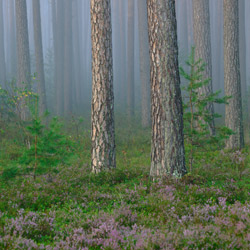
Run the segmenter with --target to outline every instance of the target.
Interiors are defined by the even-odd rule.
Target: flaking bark
[[[150,48],[151,70],[151,98],[152,130],[151,168],[150,175],[154,178],[161,177],[165,175],[170,175],[176,178],[182,177],[186,173],[184,147],[183,126],[183,115],[178,62],[177,29],[175,7],[175,0],[148,0],[148,18],[149,36]]]
[[[92,116],[91,114],[92,122],[92,172],[97,173],[103,170],[115,168],[115,146],[114,123],[114,106],[113,83],[112,52],[112,40],[111,17],[111,4],[110,0],[91,0],[91,29],[92,51]]]

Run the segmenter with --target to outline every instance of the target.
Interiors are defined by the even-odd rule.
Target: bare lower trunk
[[[112,48],[112,39],[111,16],[111,4],[110,0],[91,0],[91,28],[92,50],[92,129],[92,172],[97,173],[103,170],[115,168],[115,146],[114,123],[114,107],[113,84]]]
[[[150,47],[151,69],[151,80],[152,134],[151,166],[150,175],[154,178],[161,177],[165,175],[170,175],[176,178],[182,177],[186,173],[184,147],[183,126],[183,115],[179,73],[178,60],[177,31],[175,8],[175,0],[148,0],[148,17],[149,35]]]

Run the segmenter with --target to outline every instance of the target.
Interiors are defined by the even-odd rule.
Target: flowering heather
[[[150,143],[143,148],[137,149],[143,144],[138,136],[138,142],[127,145],[123,142],[123,148],[118,149],[117,157],[118,169],[96,175],[91,174],[89,167],[82,162],[89,161],[89,153],[85,153],[70,166],[58,166],[56,173],[45,174],[34,179],[28,176],[21,176],[0,186],[0,249],[7,250],[19,249],[24,250],[103,250],[127,250],[194,249],[250,249],[250,205],[249,178],[247,170],[249,159],[245,153],[236,152],[231,158],[224,152],[211,152],[205,157],[197,158],[193,173],[186,175],[183,179],[176,181],[167,178],[157,182],[152,182],[148,175],[149,167]]]
[[[10,187],[1,191],[0,234],[0,249],[42,249],[46,250],[67,249],[71,250],[86,249],[177,249],[250,249],[250,202],[234,182],[230,181],[221,187],[209,186],[194,184],[175,183],[171,181],[154,183],[147,180],[137,182],[135,178],[132,185],[120,182],[115,185],[94,185],[86,181],[84,176],[71,175],[71,181],[66,181],[68,171],[53,175],[53,181],[48,182],[45,177],[38,178],[35,183],[32,179],[21,182],[15,187]],[[80,185],[80,180],[84,180],[86,184]],[[244,198],[244,202],[239,201]]]

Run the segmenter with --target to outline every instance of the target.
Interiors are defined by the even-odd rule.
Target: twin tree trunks
[[[151,175],[154,178],[166,175],[172,175],[177,178],[186,174],[183,132],[183,115],[180,82],[178,59],[177,34],[177,26],[174,0],[147,0],[151,69],[152,138]],[[111,0],[91,0],[91,14],[92,64],[92,171],[97,173],[105,169],[115,168],[114,113],[113,77],[112,66],[112,45],[111,22]]]
[[[151,167],[150,174],[154,179],[167,175],[179,178],[186,174],[183,129],[183,114],[178,60],[177,29],[175,5],[175,0],[140,0],[147,1],[148,29],[150,53],[151,108],[152,130]],[[105,169],[115,168],[114,108],[112,57],[111,0],[91,0],[91,14],[92,66],[92,171],[97,173]],[[236,132],[226,142],[227,149],[242,148],[244,143],[243,138],[242,113],[240,79],[239,54],[239,29],[238,0],[224,0],[224,61],[225,83],[225,94],[232,97],[226,106],[225,125]],[[204,78],[211,78],[212,74],[211,55],[211,38],[209,21],[209,5],[207,0],[193,0],[194,34],[194,40],[196,48],[195,60],[202,59],[206,64]],[[201,95],[212,93],[212,83],[199,89]],[[211,135],[215,134],[215,127],[213,119],[209,125]],[[210,103],[207,108],[212,115],[215,109]]]

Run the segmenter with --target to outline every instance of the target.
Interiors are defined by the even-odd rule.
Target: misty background
[[[91,38],[90,15],[90,0],[69,0],[72,4],[67,9],[63,0],[40,0],[42,36],[47,106],[49,111],[53,114],[67,117],[69,115],[90,115],[91,107]],[[127,114],[128,100],[132,101],[132,108],[136,117],[140,117],[142,107],[141,100],[140,59],[140,46],[138,22],[138,0],[134,0],[132,7],[128,5],[128,0],[112,0],[113,63],[114,75],[115,111],[121,114]],[[1,83],[3,87],[5,82],[17,77],[16,23],[14,0],[1,0],[3,23],[0,22],[0,47],[4,49],[1,53],[1,64],[5,63],[5,77],[1,74]],[[222,90],[222,95],[224,87],[223,42],[223,0],[210,0],[210,17],[212,50],[213,90]],[[192,0],[176,0],[176,8],[178,31],[179,57],[179,64],[185,68],[185,62],[193,45]],[[240,37],[242,41],[240,45],[241,65],[241,74],[243,97],[243,101],[247,99],[246,90],[249,86],[250,80],[249,58],[250,32],[249,26],[250,20],[250,1],[245,1],[245,9],[240,11]],[[27,8],[31,69],[32,75],[36,72],[32,0],[27,0]],[[63,84],[65,73],[69,75],[68,92],[63,94]],[[216,111],[223,115],[224,105],[216,106]],[[132,89],[128,90],[128,75],[132,80]],[[32,88],[36,91],[37,85],[36,80],[33,80]],[[62,57],[66,44],[69,46],[67,52]],[[68,23],[65,25],[66,19]]]

